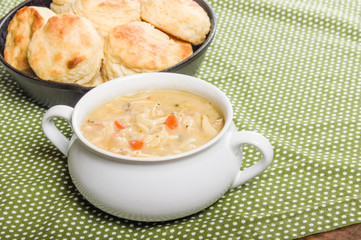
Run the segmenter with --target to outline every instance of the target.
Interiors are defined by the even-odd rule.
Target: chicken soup
[[[97,147],[113,153],[129,156],[140,157],[156,157],[173,155],[192,150],[206,143],[216,136],[222,130],[224,123],[224,119],[220,112],[210,101],[199,96],[185,91],[161,90],[154,90],[134,94],[129,96],[120,96],[100,106],[88,115],[82,125],[82,132],[85,138]]]

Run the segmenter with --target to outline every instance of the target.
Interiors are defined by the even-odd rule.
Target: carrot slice
[[[117,128],[121,130],[125,128],[126,128],[126,124],[122,122],[119,120],[115,120],[114,123]]]
[[[143,146],[144,142],[140,140],[131,140],[130,139],[129,144],[132,148],[132,149],[136,150],[140,150]]]
[[[165,122],[166,126],[170,129],[173,130],[177,128],[178,126],[178,121],[177,117],[173,114],[172,114],[170,115],[169,115]]]

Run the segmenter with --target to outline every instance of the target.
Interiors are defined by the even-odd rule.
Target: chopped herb
[[[176,107],[177,107],[181,106],[178,104],[173,105]]]

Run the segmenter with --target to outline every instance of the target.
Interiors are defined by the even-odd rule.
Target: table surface
[[[342,239],[353,240],[357,240],[361,239],[361,224],[355,224],[342,228],[323,233],[320,233],[301,238],[297,239],[300,240],[338,240]]]
[[[234,123],[238,129],[257,132],[268,138],[274,147],[274,158],[270,168],[252,180],[235,189],[231,189],[217,202],[203,211],[188,217],[164,223],[148,223],[134,222],[112,216],[94,207],[76,190],[68,171],[66,157],[55,148],[42,132],[40,122],[46,110],[24,94],[4,67],[0,65],[0,182],[0,239],[9,239],[214,239],[332,239],[336,238],[355,239],[360,238],[361,207],[361,67],[360,1],[351,0],[220,0],[209,0],[217,16],[217,32],[214,40],[208,49],[196,76],[215,85],[228,96],[234,109]],[[255,147],[243,146],[242,169],[251,166],[262,157]],[[2,0],[0,4],[0,17],[22,1]],[[67,123],[59,121],[57,126],[63,131],[72,134]]]

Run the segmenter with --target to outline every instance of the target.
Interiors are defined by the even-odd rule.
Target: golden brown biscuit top
[[[103,45],[100,37],[91,23],[85,18],[68,13],[55,16],[49,19],[47,23],[35,33],[29,45],[29,52],[28,54],[29,62],[34,71],[41,79],[50,80],[55,80],[63,82],[75,82],[87,83],[99,71]]]
[[[69,43],[77,38],[78,34],[80,35],[84,34],[82,30],[82,25],[84,25],[81,20],[80,17],[72,14],[62,14],[64,15],[59,15],[56,17],[50,18],[47,25],[44,26],[44,30],[43,31],[47,34],[49,38],[54,40],[56,39],[64,43],[68,43],[65,41],[67,40],[71,41]],[[88,36],[84,36],[84,40],[85,40],[89,37]],[[75,40],[74,43],[75,45]]]
[[[6,39],[6,43],[4,53],[4,57],[7,62],[18,70],[27,72],[30,68],[27,59],[26,55],[29,42],[34,32],[44,25],[49,17],[56,15],[52,11],[46,8],[40,7],[30,7],[26,6],[17,11],[17,12],[9,24],[8,29],[8,34]]]
[[[135,21],[140,21],[140,0],[75,0],[72,6],[74,13],[85,17],[91,21],[95,26],[99,30],[105,35],[113,28],[118,25],[127,23]]]
[[[130,68],[137,68],[151,70],[162,70],[175,64],[181,61],[192,54],[192,48],[191,44],[178,40],[172,39],[166,34],[155,28],[150,24],[143,22],[135,22],[115,27],[109,36],[108,43],[108,50],[113,57],[120,59],[123,64]]]
[[[210,30],[211,22],[210,24],[210,19],[204,9],[196,2],[192,0],[141,0],[141,19],[151,24],[165,32],[171,35],[195,45],[199,45],[205,40],[206,36]]]
[[[12,22],[13,23],[17,23],[17,26],[15,27],[14,26],[10,27],[11,23],[9,26],[9,28],[14,28],[18,27],[20,25],[29,23],[31,25],[30,28],[31,31],[34,32],[42,26],[45,22],[45,20],[35,8],[29,7],[26,6],[18,11],[13,19],[16,21]]]

